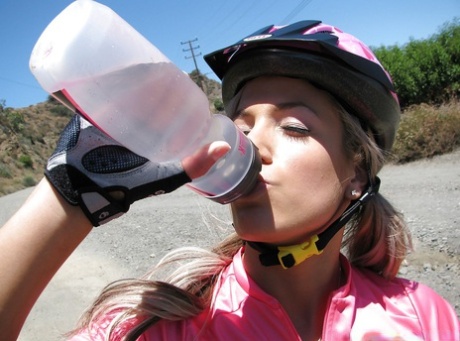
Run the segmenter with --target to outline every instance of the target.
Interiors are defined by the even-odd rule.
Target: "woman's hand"
[[[186,157],[182,160],[182,166],[187,174],[191,179],[195,179],[204,175],[212,166],[217,160],[223,156],[229,151],[230,147],[226,142],[221,141],[217,141],[205,146],[200,149],[194,154],[192,156]]]
[[[81,202],[70,202],[85,194],[102,192],[116,202],[129,204],[134,201],[153,194],[152,189],[158,188],[155,182],[162,181],[161,171],[168,172],[168,165],[159,170],[150,165],[144,166],[142,170],[135,170],[130,175],[135,175],[139,178],[130,181],[136,185],[131,187],[115,175],[100,175],[98,179],[90,179],[93,188],[85,187],[85,180],[94,174],[80,173],[73,167],[69,174],[64,173],[70,169],[65,157],[56,157],[56,152],[48,163],[47,178],[40,182],[23,205],[0,230],[0,340],[16,340],[26,318],[37,299],[48,283],[64,262],[84,239],[92,229],[94,224],[88,217],[88,207],[82,207]],[[191,179],[201,176],[222,156],[231,148],[225,142],[215,142],[202,148],[193,155],[186,158],[175,168],[187,174],[184,178]],[[169,186],[172,191],[184,183],[179,181],[172,185],[167,183],[160,186]],[[60,173],[53,173],[52,167],[61,167]],[[83,184],[82,188],[70,188],[74,185]],[[78,155],[84,154],[80,148]],[[150,175],[149,170],[154,170]]]
[[[215,143],[204,147],[190,157],[186,157],[183,161],[153,162],[130,151],[76,114],[64,130],[59,141],[56,149],[48,161],[45,172],[47,178],[66,201],[73,205],[79,205],[94,226],[102,225],[127,212],[132,203],[146,197],[170,192],[199,176],[203,175],[217,159],[228,151],[229,146],[221,143]],[[145,146],[152,149],[156,146]]]

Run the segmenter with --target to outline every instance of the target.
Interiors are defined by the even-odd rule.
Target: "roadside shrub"
[[[36,183],[33,177],[31,176],[27,176],[25,177],[24,177],[22,182],[25,187],[31,187],[36,185]]]
[[[19,162],[24,166],[22,167],[29,168],[33,168],[33,162],[30,156],[28,155],[21,155],[19,158]]]
[[[3,107],[4,103],[2,104],[0,100],[0,125],[3,132],[11,131],[15,133],[20,133],[24,128],[25,119],[24,121],[24,115],[17,111],[12,108],[7,108]]]
[[[409,107],[403,114],[400,126],[397,132],[395,142],[393,149],[393,161],[399,163],[403,163],[450,152],[460,145],[460,101],[454,100],[449,103],[438,106],[431,106],[424,104]]]
[[[14,132],[18,133],[22,131],[24,127],[25,119],[24,121],[24,116],[20,113],[16,111],[12,110],[7,110],[6,116],[9,123]]]
[[[1,163],[0,164],[0,177],[10,179],[12,178],[12,175],[10,170],[5,164]]]
[[[224,111],[224,107],[223,103],[221,99],[215,99],[213,102],[214,110],[215,108],[216,112],[222,112]]]

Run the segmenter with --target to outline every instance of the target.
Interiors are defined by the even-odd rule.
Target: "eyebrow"
[[[292,102],[286,102],[274,104],[277,110],[282,110],[291,109],[297,107],[304,107],[306,108],[316,115],[317,115],[316,111],[314,110],[309,106],[305,103],[301,101],[296,101]],[[246,109],[242,108],[244,109],[237,110],[234,116],[232,116],[236,118],[239,117],[243,117],[249,114]]]

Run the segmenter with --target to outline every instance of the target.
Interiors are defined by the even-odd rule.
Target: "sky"
[[[183,51],[190,47],[181,43],[197,39],[192,43],[197,59],[197,68],[209,78],[217,79],[202,58],[208,53],[232,44],[262,27],[273,24],[284,25],[303,20],[320,20],[354,35],[372,47],[398,45],[402,46],[412,40],[426,39],[439,32],[442,26],[460,16],[460,0],[280,0],[196,0],[192,1],[180,0],[97,0],[101,3],[111,8],[143,35],[175,64],[184,71],[191,72],[195,67],[190,51]],[[40,86],[29,69],[29,58],[34,45],[45,28],[73,0],[0,0],[0,100],[4,100],[7,107],[20,108],[46,101],[48,95]]]

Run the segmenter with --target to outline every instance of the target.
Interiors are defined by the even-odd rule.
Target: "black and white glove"
[[[154,163],[132,152],[109,137],[80,116],[75,115],[63,131],[58,142],[56,149],[48,161],[45,170],[45,176],[65,199],[72,205],[79,205],[85,214],[94,226],[99,226],[126,213],[133,202],[149,196],[171,192],[191,180],[184,171],[179,161],[159,163]]]

